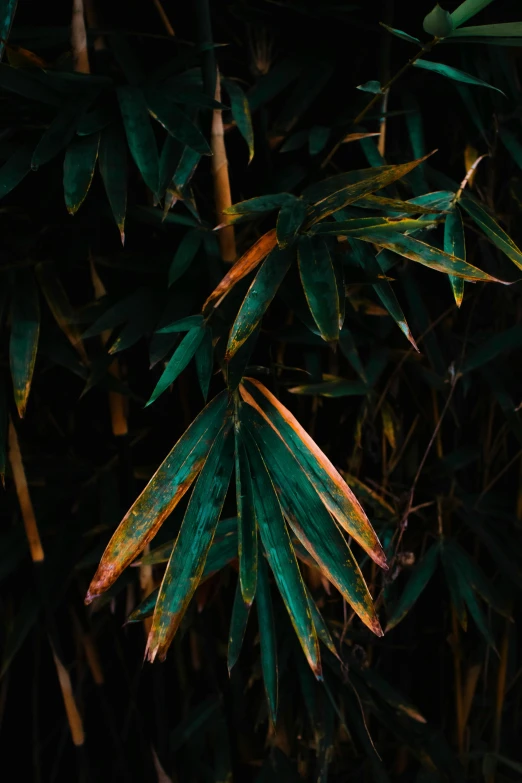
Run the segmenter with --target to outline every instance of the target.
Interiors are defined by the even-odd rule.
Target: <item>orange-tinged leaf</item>
[[[171,512],[189,488],[204,465],[210,448],[224,420],[228,403],[228,394],[225,390],[207,405],[179,440],[125,516],[109,542],[90,586],[85,601],[89,603],[111,586],[122,572],[145,547],[156,534],[164,520]]]
[[[276,230],[272,229],[255,242],[243,256],[236,262],[207,299],[203,306],[202,310],[205,314],[210,307],[216,308],[235,285],[258,266],[259,264],[276,245]]]
[[[23,270],[16,275],[11,317],[11,329],[9,355],[15,402],[20,418],[24,416],[26,410],[36,359],[40,328],[40,310],[38,293],[32,272]]]
[[[230,415],[217,435],[195,486],[161,584],[147,644],[146,656],[151,662],[157,657],[164,659],[188,605],[202,577],[207,556],[212,543],[229,484],[233,466],[233,438],[232,423]]]
[[[366,514],[352,491],[330,461],[287,408],[260,382],[251,378],[244,378],[245,383],[240,386],[240,392],[243,400],[257,410],[292,451],[311,482],[324,505],[337,521],[363,548],[375,562],[383,568],[387,568],[385,555],[377,536]]]

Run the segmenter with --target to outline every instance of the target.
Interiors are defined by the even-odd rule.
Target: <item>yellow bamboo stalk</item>
[[[215,109],[213,113],[211,132],[212,170],[214,183],[215,203],[218,225],[226,222],[226,216],[223,211],[232,205],[231,191],[228,168],[228,163],[225,145],[224,129],[221,110]],[[218,238],[222,260],[227,263],[233,263],[236,259],[236,248],[234,226],[225,226],[218,231]],[[216,84],[215,97],[216,101],[221,102],[221,85],[218,71]]]
[[[57,672],[63,699],[72,739],[75,746],[79,747],[84,744],[85,737],[82,720],[77,706],[72,687],[71,679],[67,670],[58,657],[51,642],[52,653]]]
[[[28,486],[17,435],[16,430],[10,417],[9,422],[9,433],[8,437],[9,453],[9,459],[16,491],[24,524],[26,534],[33,562],[42,562],[44,559],[44,552],[40,537]]]
[[[82,73],[90,73],[85,22],[84,7],[83,0],[73,0],[72,8],[71,29],[71,43],[74,59],[74,71]]]
[[[474,697],[482,668],[482,664],[478,663],[472,665],[467,669],[463,692],[463,721],[465,727],[468,722]]]

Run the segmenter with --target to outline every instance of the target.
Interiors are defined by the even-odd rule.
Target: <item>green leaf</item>
[[[203,232],[198,229],[194,229],[187,232],[179,244],[169,269],[169,274],[168,283],[169,287],[181,277],[190,266],[201,246],[203,238]]]
[[[33,74],[26,69],[14,68],[9,65],[0,63],[0,86],[7,90],[30,100],[36,100],[56,107],[60,106],[62,102],[59,94],[41,81]]]
[[[355,88],[361,91],[370,93],[374,94],[378,94],[382,93],[382,87],[379,81],[372,80],[358,86]]]
[[[254,503],[254,495],[248,458],[241,431],[240,424],[235,425],[235,458],[236,498],[238,521],[239,582],[244,603],[248,605],[252,604],[256,591],[258,560],[258,547],[257,524]]]
[[[408,34],[402,31],[391,27],[387,25],[380,21],[380,25],[393,35],[407,42],[415,44],[422,47],[422,43],[419,39]]]
[[[268,574],[268,569],[264,556],[260,556],[258,567],[258,584],[256,596],[256,601],[259,629],[261,661],[265,691],[267,700],[271,724],[275,726],[277,718],[278,698],[278,663],[277,658],[276,635]]]
[[[362,507],[344,480],[328,459],[287,408],[280,403],[260,382],[250,378],[245,378],[244,391],[244,399],[261,413],[265,420],[278,431],[282,440],[291,450],[318,494],[322,502],[344,530],[355,539],[379,566],[386,568],[386,559],[378,539]]]
[[[340,306],[336,279],[334,270],[327,245],[321,238],[302,236],[299,241],[298,252],[299,271],[304,291],[311,313],[324,340],[330,342],[337,341],[339,337],[340,321]]]
[[[444,252],[450,255],[461,259],[466,260],[466,251],[465,238],[462,217],[459,209],[456,207],[447,214],[444,227]],[[464,293],[464,281],[463,279],[450,274],[449,278],[457,307],[461,307]]]
[[[278,193],[280,194],[269,195],[257,197],[243,201],[226,208],[223,213],[230,216],[241,215],[246,215],[252,213],[259,213],[272,211],[287,206],[292,207],[298,200],[293,194],[287,193]]]
[[[85,107],[85,103],[71,101],[58,113],[40,139],[33,153],[31,161],[31,168],[35,170],[55,157],[62,149],[66,147],[73,138],[83,110]]]
[[[365,385],[368,381],[355,343],[351,332],[348,329],[344,328],[340,331],[339,338],[339,345],[342,353],[351,365],[360,378]]]
[[[437,63],[421,59],[414,61],[414,66],[426,70],[433,72],[450,79],[460,82],[489,88],[495,90],[505,96],[504,92],[498,88],[478,78],[450,66],[441,63]]]
[[[506,283],[493,277],[463,260],[459,259],[408,235],[399,234],[391,235],[386,232],[381,233],[378,229],[367,231],[364,236],[358,238],[387,249],[437,271],[448,273],[463,278],[464,280]]]
[[[77,137],[68,145],[65,156],[64,165],[64,178],[63,176],[65,201],[68,212],[73,215],[77,212],[87,195],[93,178],[97,158],[100,139],[100,135],[96,133],[87,136]]]
[[[451,557],[454,561],[459,572],[461,578],[467,582],[484,600],[493,609],[500,614],[509,617],[509,613],[505,603],[494,586],[486,577],[481,569],[463,548],[455,540],[449,540],[444,543],[445,548],[451,552]]]
[[[2,59],[5,47],[8,40],[16,9],[18,0],[2,0],[0,7],[0,60]]]
[[[225,359],[229,361],[254,330],[268,308],[293,260],[293,253],[289,250],[274,249],[267,257],[249,288],[230,331]]]
[[[417,160],[395,166],[383,166],[334,176],[305,191],[305,196],[308,201],[314,200],[314,207],[309,221],[311,225],[354,202],[366,195],[377,191],[402,178],[425,160],[429,155]]]
[[[305,587],[273,484],[257,445],[253,439],[248,438],[246,443],[252,482],[255,514],[261,539],[267,559],[301,645],[310,667],[319,680],[321,677],[321,666],[318,641],[313,623]]]
[[[197,166],[201,158],[200,154],[187,146],[184,150],[174,175],[173,182],[176,188],[181,191],[186,187],[194,173]]]
[[[249,102],[247,97],[237,82],[228,79],[224,79],[223,83],[231,101],[231,109],[233,118],[241,134],[247,143],[249,151],[249,164],[254,156],[254,137]]]
[[[307,597],[315,630],[318,638],[332,653],[335,657],[340,658],[338,653],[327,625],[312,596],[307,586],[306,588]]]
[[[159,188],[159,165],[156,139],[152,128],[144,95],[141,89],[134,86],[126,85],[118,88],[117,93],[119,104],[130,152],[146,184],[155,195]]]
[[[374,610],[372,600],[358,566],[340,530],[331,517],[308,476],[291,450],[293,444],[283,442],[278,434],[257,414],[244,406],[242,413],[260,448],[271,475],[284,515],[297,538],[313,558],[323,575],[334,584],[361,619],[373,632],[380,636],[382,632]]]
[[[372,286],[383,305],[408,340],[418,352],[418,349],[405,316],[393,290],[389,282],[384,280],[377,283]],[[350,246],[354,252],[355,257],[362,269],[376,276],[382,276],[382,271],[379,262],[379,256],[376,258],[371,248],[365,243],[356,239],[349,239]]]
[[[498,133],[504,145],[519,168],[522,170],[522,145],[516,136],[509,130],[504,127],[500,127]]]
[[[90,586],[86,599],[88,603],[109,588],[123,571],[154,537],[164,521],[177,505],[203,467],[211,445],[222,426],[228,403],[228,393],[224,391],[212,400],[198,416],[175,445],[123,519],[108,544]]]
[[[456,554],[456,549],[451,542],[445,542],[443,548],[443,560],[446,567],[453,572],[454,583],[452,596],[457,592],[459,596],[459,600],[465,603],[469,612],[486,641],[491,647],[495,648],[495,642],[490,629],[475,595],[473,586],[469,580],[469,568],[467,573],[461,570],[463,565],[462,558]]]
[[[207,401],[209,387],[213,369],[213,348],[212,333],[211,329],[207,327],[204,331],[203,337],[195,353],[195,358],[196,370],[200,386],[205,402]]]
[[[171,184],[177,168],[180,163],[183,152],[183,146],[179,141],[169,134],[167,134],[162,147],[159,162],[159,196],[163,198],[167,189]]]
[[[304,201],[296,199],[289,204],[282,207],[278,215],[276,230],[277,240],[279,247],[283,249],[292,245],[298,233],[306,218],[307,212],[307,206]]]
[[[127,199],[127,160],[125,138],[120,123],[113,123],[102,131],[99,150],[99,166],[100,172],[115,221],[120,233],[122,244],[124,243],[125,235],[124,231]]]
[[[325,147],[331,135],[331,127],[316,125],[310,131],[308,135],[308,140],[309,154],[312,156],[319,154]]]
[[[462,373],[468,372],[478,368],[490,362],[505,352],[522,347],[522,324],[517,324],[510,328],[499,332],[483,342],[469,349],[460,369]]]
[[[441,8],[437,3],[430,13],[423,19],[423,28],[425,32],[438,38],[443,38],[449,35],[454,30],[454,23],[449,12]]]
[[[16,149],[0,169],[0,199],[12,191],[24,178],[31,170],[31,162],[34,146],[33,144],[22,144]]]
[[[152,393],[150,398],[146,404],[147,406],[153,403],[175,380],[186,367],[198,349],[206,331],[198,326],[187,333],[173,354]]]
[[[233,441],[231,421],[228,417],[215,439],[197,481],[185,513],[181,527],[161,584],[147,644],[146,655],[151,662],[158,656],[163,661],[188,605],[200,581],[225,499],[233,467]]]
[[[522,270],[522,253],[514,242],[507,234],[479,203],[467,197],[462,197],[459,201],[459,203],[477,225],[509,259],[513,261],[518,268]]]
[[[189,331],[197,327],[204,328],[204,321],[203,316],[199,315],[190,316],[178,320],[173,323],[161,328],[156,331],[161,334],[166,333],[176,333],[185,331]]]
[[[434,218],[420,218],[418,219],[406,217],[390,217],[378,216],[376,217],[358,218],[340,221],[327,221],[317,224],[312,227],[312,231],[314,235],[337,235],[358,238],[364,238],[365,232],[368,230],[372,231],[377,230],[382,233],[391,232],[412,232],[418,230],[422,230],[433,227],[435,224]]]
[[[227,668],[228,666],[229,675],[238,660],[242,646],[250,611],[250,604],[245,603],[242,593],[239,580],[238,579],[230,623],[230,627],[227,656]]]
[[[15,402],[21,419],[25,414],[35,365],[40,329],[40,310],[38,293],[32,272],[24,270],[16,274],[14,285],[11,316],[11,329],[9,349],[10,363]]]
[[[519,43],[514,45],[520,45],[519,39],[522,38],[522,22],[510,22],[494,24],[467,27],[454,30],[451,36],[452,39],[466,39],[473,38],[481,42],[483,41],[488,43],[499,44],[510,42],[512,46],[518,39]]]
[[[451,15],[454,27],[456,28],[478,13],[484,8],[488,6],[493,0],[466,0],[454,10]]]
[[[204,136],[186,114],[174,104],[167,91],[157,88],[149,88],[146,93],[146,103],[150,113],[167,131],[171,135],[179,141],[200,155],[211,155],[210,148]]]
[[[428,550],[419,562],[415,566],[397,604],[395,605],[387,623],[386,629],[386,633],[402,621],[410,611],[424,590],[434,574],[438,561],[440,549],[438,543],[434,543]]]

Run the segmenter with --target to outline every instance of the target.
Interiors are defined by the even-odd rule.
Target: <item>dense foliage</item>
[[[16,743],[18,777],[40,781],[346,781],[517,781],[522,774],[519,635],[522,547],[521,307],[520,302],[522,175],[521,78],[522,16],[516,0],[467,0],[439,5],[298,0],[173,3],[139,1],[124,9],[92,0],[39,4],[26,0],[0,0],[0,471],[5,484],[0,511],[1,646],[0,743],[8,759]]]

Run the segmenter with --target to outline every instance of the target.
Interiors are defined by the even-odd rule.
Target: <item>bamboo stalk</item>
[[[153,0],[153,3],[157,10],[167,34],[171,36],[176,36],[172,25],[166,13],[160,0]]]
[[[10,417],[9,422],[9,434],[8,438],[9,448],[9,459],[16,491],[24,524],[26,534],[33,562],[42,562],[44,559],[44,552],[41,541],[24,468],[16,430]]]
[[[213,113],[211,132],[212,169],[214,184],[215,206],[219,225],[227,221],[224,210],[232,205],[232,201],[227,157],[225,145],[224,128],[221,110],[215,109]],[[227,263],[233,263],[236,259],[236,248],[234,227],[231,225],[222,227],[218,233],[218,238],[222,260]],[[215,92],[215,100],[221,103],[221,87],[218,71]]]
[[[84,745],[85,737],[82,720],[77,706],[72,687],[70,676],[67,670],[58,657],[51,642],[52,653],[57,672],[70,730],[73,743],[77,748]]]
[[[71,24],[71,43],[74,59],[74,71],[82,73],[90,74],[90,69],[87,44],[87,39],[83,0],[73,0]]]

